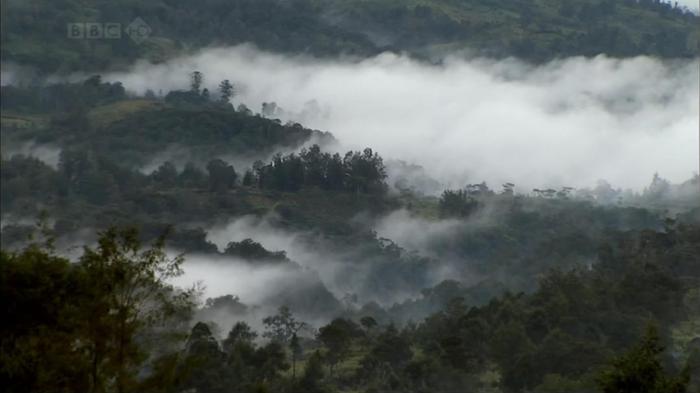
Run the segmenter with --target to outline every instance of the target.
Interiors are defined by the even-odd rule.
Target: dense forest
[[[204,392],[276,391],[452,392],[458,389],[517,392],[602,391],[681,392],[699,382],[692,378],[700,361],[694,329],[698,326],[700,207],[672,214],[657,208],[697,189],[698,177],[677,187],[656,176],[644,192],[633,197],[617,194],[609,186],[587,191],[541,188],[522,195],[511,182],[494,191],[485,182],[445,191],[438,197],[423,195],[390,183],[382,157],[370,149],[342,154],[323,150],[334,145],[333,136],[276,120],[228,102],[228,80],[214,93],[202,91],[199,72],[192,73],[190,90],[140,96],[128,95],[119,83],[102,82],[97,75],[76,83],[2,88],[3,107],[16,117],[4,118],[2,176],[3,244],[2,289],[7,308],[24,316],[3,335],[3,377],[12,392],[30,386],[37,391],[195,391]],[[296,285],[269,289],[265,298],[249,304],[233,293],[203,300],[201,290],[175,288],[168,279],[182,273],[187,258],[224,266],[243,263],[253,269],[277,268]],[[273,229],[294,233],[296,246],[317,252],[311,259],[333,258],[339,265],[335,280],[347,281],[345,286],[309,273],[309,260],[296,261],[286,250],[269,250],[252,238],[216,245],[207,230],[223,222],[221,217],[258,217]],[[451,231],[419,238],[387,239],[376,228],[388,215],[389,225],[408,226],[414,221],[449,225]],[[156,165],[146,160],[174,142],[188,147],[187,162],[176,154]],[[78,238],[98,245],[72,257],[61,256]],[[54,164],[41,155],[50,155],[36,146],[50,146],[57,151]],[[243,166],[229,162],[227,157],[249,157]],[[105,316],[82,322],[81,312]],[[434,277],[441,270],[451,271],[447,277]]]
[[[202,321],[187,329],[196,313],[196,290],[180,291],[167,284],[167,277],[181,273],[182,258],[167,258],[162,238],[143,250],[134,231],[103,231],[95,248],[87,248],[74,264],[54,254],[50,241],[44,245],[36,243],[20,251],[2,253],[1,285],[4,307],[14,316],[11,326],[3,326],[2,378],[6,391],[184,391],[191,388],[201,392],[278,391],[303,392],[348,391],[451,392],[457,389],[551,392],[571,391],[636,392],[683,392],[697,387],[700,370],[700,347],[692,336],[700,311],[698,248],[700,233],[697,225],[667,223],[663,231],[636,231],[613,234],[600,248],[596,264],[588,268],[565,271],[555,269],[541,275],[537,289],[530,294],[508,292],[476,307],[445,283],[425,293],[425,297],[442,297],[444,310],[429,315],[423,322],[400,325],[378,321],[369,310],[346,310],[318,329],[299,319],[285,306],[263,320],[262,342],[246,322],[237,322],[217,336],[213,327]],[[279,260],[280,254],[259,254],[260,247],[249,244],[230,244],[227,253]],[[203,312],[213,308],[246,309],[237,298],[207,299]],[[683,349],[664,353],[665,346]]]
[[[455,57],[502,70],[487,76],[503,85],[490,85],[476,77],[472,100],[440,102],[453,113],[491,103],[479,99],[484,86],[525,85],[517,75],[532,72],[536,84],[548,85],[547,72],[578,72],[589,84],[613,85],[610,96],[584,89],[583,98],[554,90],[541,108],[562,128],[578,120],[564,107],[579,106],[584,116],[596,116],[586,104],[608,100],[605,117],[619,119],[642,110],[671,111],[679,119],[698,103],[664,93],[677,87],[665,75],[649,74],[648,89],[627,92],[618,86],[631,83],[596,77],[608,64],[584,59],[601,55],[620,60],[612,68],[625,73],[624,61],[673,66],[697,61],[698,15],[680,5],[657,0],[8,0],[2,2],[2,86],[0,89],[0,303],[7,318],[0,325],[0,385],[8,393],[700,393],[700,175],[692,162],[684,181],[649,172],[647,185],[624,189],[603,180],[588,186],[570,187],[575,179],[565,153],[558,155],[562,172],[571,176],[533,185],[532,178],[483,179],[466,170],[458,181],[445,182],[433,172],[369,144],[345,144],[334,131],[290,116],[268,95],[254,102],[246,90],[259,81],[244,79],[229,63],[219,65],[232,79],[211,80],[193,65],[184,73],[167,61],[210,48],[244,44],[298,60],[299,64],[256,62],[283,75],[285,66],[322,63],[309,72],[329,78],[328,66],[353,71],[357,63],[371,64],[382,52],[402,53],[397,67],[409,61],[447,73],[441,66]],[[148,31],[141,41],[124,33],[119,39],[76,39],[65,34],[70,23],[146,23]],[[422,147],[430,158],[446,147],[438,142],[445,121],[422,106],[440,85],[424,84],[426,91],[402,90],[389,98],[409,101],[437,130],[432,145]],[[168,82],[153,89],[135,86],[130,74],[139,64],[164,64]],[[618,146],[599,146],[600,153],[617,157],[619,168],[604,169],[631,174],[634,163],[616,155]],[[662,116],[655,135],[623,130],[641,140],[662,141],[669,119]],[[516,123],[512,140],[498,141],[498,149],[483,152],[509,161],[500,145],[523,143]],[[404,131],[378,130],[376,138],[390,138],[393,144],[404,144]],[[308,70],[286,88],[303,90],[305,83],[314,83]],[[369,83],[380,85],[389,76],[370,68]],[[560,60],[575,56],[582,61],[568,68],[550,67]],[[342,104],[353,107],[368,93],[358,84],[358,94]],[[369,127],[378,117],[350,111]],[[524,152],[516,161],[538,160],[537,152]],[[485,165],[478,155],[463,158],[468,165]],[[563,148],[560,140],[547,145],[539,153]],[[682,134],[690,123],[680,122],[670,131]],[[508,117],[511,113],[495,107],[490,116]],[[382,115],[392,120],[404,115],[387,110]],[[479,119],[454,117],[480,126]],[[610,145],[633,140],[611,138]]]
[[[409,52],[420,58],[436,58],[461,50],[470,50],[491,56],[516,56],[539,62],[553,58],[579,55],[592,56],[602,53],[619,57],[647,54],[665,57],[690,57],[697,54],[698,17],[678,4],[656,0],[586,0],[566,1],[552,0],[496,2],[485,0],[454,1],[442,0],[420,1],[376,0],[372,1],[266,0],[206,0],[193,7],[186,1],[167,0],[149,1],[8,0],[2,3],[2,57],[4,62],[16,63],[42,73],[103,70],[125,67],[136,59],[145,58],[158,62],[202,47],[251,43],[265,50],[321,56],[349,55],[362,58],[388,50]],[[119,23],[126,27],[138,17],[149,25],[148,40],[135,42],[125,34],[120,39],[98,40],[65,39],[69,23]]]

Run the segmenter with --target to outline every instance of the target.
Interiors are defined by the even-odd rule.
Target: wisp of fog
[[[229,79],[236,83],[238,93],[232,101],[236,105],[243,103],[257,112],[263,102],[275,102],[282,110],[275,115],[285,121],[297,121],[306,126],[332,132],[340,142],[339,150],[372,147],[387,159],[396,159],[420,165],[444,186],[455,186],[484,181],[497,186],[506,181],[516,183],[522,193],[541,186],[590,186],[602,178],[622,188],[642,189],[656,172],[674,182],[686,181],[698,168],[698,61],[663,61],[645,57],[620,60],[601,56],[590,59],[575,57],[533,67],[512,59],[500,60],[448,58],[438,65],[427,64],[407,57],[388,53],[362,61],[336,61],[284,56],[261,52],[246,45],[223,49],[209,49],[192,56],[157,65],[138,63],[127,73],[110,74],[106,79],[122,81],[128,89],[142,93],[149,89],[157,92],[188,87],[188,73],[196,69],[204,73],[207,86],[213,91],[220,80]]]

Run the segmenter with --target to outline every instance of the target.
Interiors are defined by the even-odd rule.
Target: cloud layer
[[[648,183],[653,173],[658,172],[676,183],[688,178],[698,169],[698,61],[665,62],[645,57],[620,60],[598,57],[593,59],[571,58],[535,67],[512,60],[501,61],[448,59],[441,65],[430,65],[392,54],[386,54],[360,62],[344,61],[320,61],[301,57],[291,58],[260,52],[246,46],[232,48],[207,50],[193,56],[158,65],[138,64],[128,73],[108,75],[108,79],[123,81],[128,88],[137,91],[186,88],[188,72],[196,69],[204,72],[209,89],[214,89],[221,79],[232,79],[240,89],[233,103],[244,103],[258,112],[262,102],[274,101],[284,109],[283,120],[297,120],[310,127],[331,131],[342,143],[341,149],[371,147],[388,159],[403,160],[420,165],[445,185],[460,186],[468,182],[486,181],[495,185],[509,180],[521,186],[521,191],[540,186],[588,186],[603,178],[621,187],[639,189]]]

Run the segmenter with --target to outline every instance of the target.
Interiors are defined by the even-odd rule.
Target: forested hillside
[[[438,58],[462,50],[482,55],[502,57],[515,56],[539,62],[550,59],[575,55],[592,56],[602,53],[618,57],[647,54],[665,57],[689,57],[697,54],[699,17],[676,5],[654,0],[580,0],[572,1],[550,0],[524,1],[455,0],[407,1],[385,0],[362,1],[304,0],[206,0],[193,7],[189,1],[166,0],[131,1],[83,0],[9,0],[2,3],[2,61],[31,67],[42,73],[102,70],[123,68],[141,57],[157,62],[204,47],[251,43],[264,50],[327,57],[342,55],[364,57],[384,51],[406,51],[420,57]],[[66,39],[69,23],[120,23],[125,27],[140,17],[149,27],[147,39],[134,41],[126,33],[119,39]]]
[[[0,283],[2,305],[14,315],[11,326],[3,325],[0,379],[7,391],[94,391],[94,386],[117,391],[161,392],[194,389],[199,392],[341,392],[452,392],[463,388],[497,392],[685,392],[698,387],[700,349],[692,331],[698,320],[699,238],[698,226],[671,225],[662,232],[648,231],[619,233],[604,241],[594,266],[567,272],[556,269],[540,277],[538,289],[530,294],[505,292],[482,306],[471,306],[469,300],[446,284],[424,293],[425,298],[444,299],[443,310],[431,315],[421,323],[398,326],[384,320],[370,306],[353,312],[337,310],[339,317],[316,329],[285,307],[263,319],[264,332],[257,332],[241,319],[250,308],[232,296],[207,300],[205,308],[194,314],[194,292],[179,292],[162,279],[180,274],[181,259],[168,259],[159,241],[152,249],[141,251],[135,232],[104,232],[96,249],[88,248],[75,264],[52,254],[50,246],[35,245],[15,253],[2,252]],[[274,254],[250,253],[255,245],[230,244],[227,254],[244,255],[253,263],[286,263]],[[189,318],[207,318],[223,312],[240,319],[230,327],[198,321],[187,334]],[[135,286],[152,289],[129,298],[121,295]],[[138,313],[146,302],[150,305],[148,314]],[[302,295],[308,301],[321,293]],[[124,310],[115,315],[110,309]]]
[[[700,175],[697,171],[696,69],[700,18],[680,5],[648,0],[3,0],[0,162],[0,390],[13,393],[700,393]],[[142,35],[92,39],[69,36],[71,23],[137,24]]]
[[[3,87],[2,234],[2,291],[9,310],[21,310],[30,329],[10,328],[3,338],[6,351],[2,377],[13,392],[26,386],[53,391],[52,372],[68,375],[60,386],[69,390],[97,384],[149,391],[251,392],[258,388],[292,392],[345,391],[450,392],[462,387],[503,392],[607,391],[629,379],[680,391],[697,365],[692,329],[698,322],[698,208],[673,217],[658,207],[697,187],[698,177],[678,187],[656,177],[644,193],[609,206],[612,188],[580,193],[570,188],[534,190],[527,194],[516,194],[510,182],[495,190],[483,182],[430,197],[390,184],[382,156],[368,148],[343,154],[325,150],[335,143],[331,135],[268,118],[228,103],[228,83],[212,94],[201,89],[196,71],[189,90],[129,97],[120,83],[108,83],[95,76],[81,82],[31,87]],[[154,281],[139,268],[164,269],[176,278],[183,262],[195,269],[275,271],[284,277],[255,301],[241,300],[235,290],[196,306],[197,292],[179,292],[167,282]],[[126,333],[114,327],[108,314],[94,326],[82,326],[80,312],[115,301],[133,279],[163,291],[163,308],[147,320],[129,319]],[[74,246],[76,239],[100,245],[72,263],[54,253]],[[100,289],[94,276],[107,280],[124,269],[135,269],[115,288]],[[34,349],[69,340],[87,343],[86,351],[56,345],[39,358]],[[288,242],[290,249],[265,248],[253,234]],[[633,361],[643,361],[654,373],[649,381],[647,372],[628,368]],[[165,346],[152,348],[137,344],[145,335]],[[40,302],[50,293],[60,293],[50,309]],[[90,374],[86,365],[97,356],[105,360]],[[217,228],[230,223],[251,238]],[[662,357],[661,342],[675,353],[674,358]],[[142,366],[153,371],[145,379],[135,374]],[[131,254],[154,241],[155,250]],[[99,329],[109,332],[96,338],[87,329]],[[137,312],[137,304],[125,304],[125,313]],[[173,252],[185,252],[185,259],[168,259]],[[60,326],[55,338],[44,330]],[[422,235],[403,232],[416,226]],[[125,233],[109,228],[139,228]],[[39,280],[50,271],[50,282]]]

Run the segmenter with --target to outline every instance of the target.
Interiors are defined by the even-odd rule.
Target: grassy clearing
[[[40,128],[45,126],[48,122],[46,116],[38,115],[20,115],[9,113],[2,113],[0,116],[0,123],[3,128],[7,127],[14,128],[20,128],[24,129],[35,128]]]
[[[95,108],[90,111],[87,116],[88,120],[93,127],[103,127],[120,120],[134,113],[146,110],[153,110],[163,108],[165,104],[155,101],[140,99],[130,100],[121,101]]]

